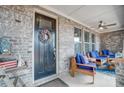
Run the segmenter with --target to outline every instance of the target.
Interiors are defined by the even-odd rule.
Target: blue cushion
[[[80,54],[78,52],[76,55],[76,61],[77,63],[81,63]]]
[[[97,57],[96,60],[106,60],[106,58],[102,57]]]
[[[115,55],[109,55],[109,58],[115,58]]]
[[[81,53],[77,53],[76,56],[76,62],[80,64],[85,64],[89,63],[88,59],[85,58]]]
[[[85,62],[84,58],[82,54],[80,54],[80,56],[81,64],[85,64]]]
[[[102,53],[105,55],[109,55],[109,50],[104,49],[103,51],[102,49]]]
[[[108,55],[110,59],[111,58],[115,58],[115,54],[111,52],[110,51],[105,49],[106,50],[102,50],[102,52],[104,55]]]
[[[88,59],[87,60],[85,56],[83,56],[84,62],[84,64],[86,64],[90,63]]]
[[[96,55],[96,57],[99,57],[99,55],[97,51],[94,51]]]
[[[90,52],[91,56],[95,58],[98,57],[99,57],[99,55],[97,51],[94,51]]]
[[[88,63],[88,65],[96,67],[96,63],[90,63],[92,62]]]
[[[110,52],[109,51],[109,55],[116,55],[114,53]]]
[[[89,53],[91,54],[91,56],[95,58],[97,57],[95,52],[93,51]]]
[[[92,67],[84,66],[79,66],[80,69],[88,70],[93,71],[93,68]]]
[[[93,67],[85,66],[79,66],[80,69],[83,69],[93,71]],[[94,63],[88,63],[88,65],[96,67],[96,64]]]
[[[95,57],[97,58],[106,59],[108,57],[104,56],[98,56],[100,57]]]

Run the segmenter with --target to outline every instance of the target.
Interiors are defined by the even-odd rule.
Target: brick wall
[[[25,62],[26,60],[28,64],[28,68],[22,71],[18,71],[17,74],[25,74],[25,75],[21,77],[28,86],[32,86],[32,48],[33,48],[32,44],[33,26],[33,17],[34,13],[33,11],[34,9],[39,11],[40,10],[50,13],[50,14],[58,16],[58,54],[58,65],[59,73],[61,73],[69,70],[69,58],[74,55],[74,27],[82,28],[85,29],[89,29],[75,22],[71,21],[68,22],[65,18],[61,16],[44,9],[41,8],[37,6],[0,6],[0,37],[2,37],[4,36],[9,38],[11,43],[12,43],[12,54],[18,59],[19,54]],[[29,73],[30,73],[30,75],[26,74]],[[90,29],[89,30],[90,32]],[[11,73],[10,74],[11,76]]]
[[[19,6],[0,6],[0,37],[5,37],[9,38],[11,43],[12,43],[12,51],[11,51],[14,56],[18,57],[18,55],[20,55],[24,61],[28,61],[29,66],[32,60],[31,57],[32,59],[32,38],[33,26],[32,28],[33,18],[32,12],[26,5],[25,7]],[[18,19],[21,22],[17,22]]]
[[[32,26],[33,22],[33,11],[29,9],[31,8],[28,6],[0,6],[0,37],[7,37],[10,41],[12,45],[11,48],[12,55],[18,59],[20,55],[22,59],[28,63],[28,68],[17,72],[15,73],[18,75],[30,73],[32,72],[32,44],[32,40],[33,24]],[[29,79],[30,81],[32,77],[27,77],[29,82],[30,82]],[[8,74],[12,76],[12,74],[10,73]],[[25,83],[27,83],[26,81],[28,80],[26,80]],[[22,78],[25,79],[27,78]]]

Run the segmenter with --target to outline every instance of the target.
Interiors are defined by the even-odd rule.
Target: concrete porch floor
[[[75,76],[76,77],[71,77],[69,73],[65,73],[60,75],[60,79],[64,81],[65,83],[69,85],[69,87],[116,87],[116,82],[115,77],[106,75],[101,73],[97,72],[95,76],[95,79],[94,84],[90,84],[92,81],[92,77],[90,76],[85,75],[77,73]]]

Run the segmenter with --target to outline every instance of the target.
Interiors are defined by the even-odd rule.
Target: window
[[[95,43],[95,36],[96,35],[92,34],[91,33],[92,43]]]
[[[95,34],[91,33],[87,31],[82,32],[84,31],[80,31],[82,30],[78,28],[74,28],[74,40],[75,54],[79,52],[80,52],[84,51],[85,53],[91,51],[95,50],[96,48],[95,44],[96,42]]]
[[[90,33],[85,31],[84,34],[84,44],[85,52],[89,52],[90,50]]]
[[[95,49],[95,35],[93,34],[91,34],[91,38],[92,42],[91,41],[92,45],[92,51],[96,50]]]
[[[91,32],[84,31],[84,51],[87,52],[95,50],[95,34],[89,33]]]
[[[74,38],[75,50],[75,54],[79,52],[81,52],[81,29],[75,28],[74,29]]]
[[[89,42],[90,38],[89,37],[89,32],[84,31],[86,32],[84,32],[84,39],[85,37],[84,41],[86,42]]]

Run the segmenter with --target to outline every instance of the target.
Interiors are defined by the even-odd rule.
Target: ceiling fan
[[[105,23],[101,20],[100,22],[99,20],[98,29],[108,29],[108,27],[118,25],[116,23],[108,24]]]

